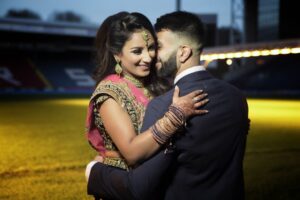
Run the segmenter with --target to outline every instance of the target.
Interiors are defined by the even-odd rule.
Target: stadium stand
[[[72,23],[60,22],[53,23],[26,19],[12,19],[0,18],[0,94],[30,94],[34,93],[45,94],[91,94],[95,83],[91,76],[93,68],[92,59],[93,42],[97,27],[76,24]]]
[[[29,58],[21,57],[15,55],[13,56],[5,56],[7,57],[0,56],[0,88],[2,89],[6,88],[9,89],[13,88],[18,89],[40,89],[47,88],[47,82],[45,82],[39,73],[37,69],[32,63]]]
[[[93,44],[97,29],[97,27],[63,22],[62,24],[58,22],[54,23],[24,19],[8,19],[0,18],[0,94],[80,94],[89,95],[92,93],[95,83],[91,77],[94,65],[92,62]],[[218,63],[215,69],[208,68],[208,70],[215,71],[219,77],[235,85],[245,92],[248,96],[259,97],[272,97],[276,96],[293,97],[300,97],[300,83],[297,76],[300,72],[300,63],[299,54],[292,55],[272,56],[265,56],[254,58],[237,58],[235,61],[241,60],[239,67],[227,66],[224,59]],[[213,56],[234,51],[242,51],[252,50],[256,48],[261,49],[268,47],[275,44],[274,48],[289,45],[300,44],[297,40],[272,43],[250,44],[245,44],[234,47],[227,47],[205,48],[204,54],[212,54]]]
[[[248,96],[271,97],[299,97],[300,89],[300,83],[299,79],[300,69],[300,62],[299,55],[286,55],[282,56],[275,56],[268,58],[261,58],[256,60],[256,64],[254,68],[248,67],[251,69],[247,71],[247,67],[244,68],[244,73],[241,72],[239,76],[234,76],[234,73],[230,74],[229,72],[224,78],[224,79],[240,88],[245,91]]]
[[[52,88],[54,88],[59,91],[64,91],[70,93],[90,93],[95,84],[94,80],[91,77],[93,67],[90,63],[89,58],[85,58],[84,56],[79,53],[72,53],[72,55],[68,55],[67,53],[63,54],[45,53],[37,58],[36,58],[35,62],[39,68],[39,69],[49,82]]]

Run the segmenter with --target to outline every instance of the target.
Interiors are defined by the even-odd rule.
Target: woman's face
[[[123,73],[126,73],[131,75],[137,78],[140,78],[148,76],[150,72],[150,68],[153,60],[156,55],[155,48],[154,38],[152,36],[149,31],[143,30],[139,30],[141,31],[134,32],[124,45],[122,51],[117,57],[120,61],[123,71]]]

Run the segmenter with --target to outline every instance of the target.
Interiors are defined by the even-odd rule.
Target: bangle
[[[164,117],[158,120],[151,128],[152,135],[155,141],[159,143],[161,145],[165,144],[170,138],[181,126],[185,124],[186,118],[183,111],[178,107],[177,106],[172,104],[169,108],[169,110],[165,113]]]

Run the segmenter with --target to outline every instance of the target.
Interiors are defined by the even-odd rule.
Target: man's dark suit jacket
[[[188,120],[184,133],[180,134],[179,138],[175,139],[175,153],[165,154],[161,152],[156,155],[136,169],[128,173],[111,167],[106,167],[99,163],[92,169],[88,189],[89,194],[96,194],[113,199],[152,199],[159,194],[161,199],[172,200],[191,200],[195,199],[208,200],[244,200],[243,160],[249,123],[248,118],[248,108],[246,100],[239,90],[225,82],[212,77],[208,71],[200,71],[188,75],[179,80],[177,84],[180,89],[180,95],[184,95],[195,90],[201,89],[208,93],[209,103],[200,109],[207,109],[210,113],[199,116],[195,116]],[[154,99],[150,102],[147,108],[143,125],[143,131],[148,128],[164,115],[172,101],[173,89],[165,94]],[[106,178],[109,173],[110,178]]]

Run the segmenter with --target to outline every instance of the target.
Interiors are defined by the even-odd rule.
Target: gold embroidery
[[[124,169],[128,171],[129,170],[128,166],[125,161],[124,159],[120,158],[113,158],[108,157],[104,158],[104,159],[103,163],[108,165],[118,167]]]
[[[136,100],[134,95],[132,93],[126,82],[119,83],[115,83],[109,80],[105,80],[100,83],[94,92],[91,99],[94,101],[95,108],[94,112],[95,116],[95,124],[99,129],[104,140],[104,145],[107,150],[119,151],[106,131],[104,127],[103,122],[98,112],[98,108],[103,102],[109,98],[115,99],[126,111],[129,115],[133,124],[135,130],[139,135],[142,124],[143,116],[144,118],[145,109],[144,105]],[[118,167],[123,169],[128,170],[128,166],[123,158],[110,158],[106,157],[104,160],[104,163],[111,166]]]

